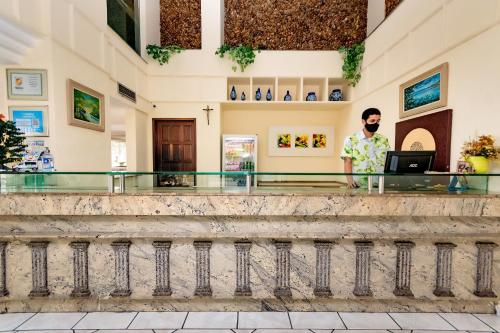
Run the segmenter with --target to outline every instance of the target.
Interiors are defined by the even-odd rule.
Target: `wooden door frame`
[[[152,118],[152,132],[153,148],[152,146],[153,152],[153,171],[157,171],[156,150],[158,144],[156,135],[156,123],[162,121],[192,121],[194,125],[194,169],[193,171],[197,172],[197,133],[196,118]]]

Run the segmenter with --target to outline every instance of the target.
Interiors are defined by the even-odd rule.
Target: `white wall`
[[[111,140],[110,116],[106,116],[106,132],[99,132],[67,125],[67,101],[66,82],[70,78],[105,95],[105,112],[111,112],[109,100],[112,96],[121,100],[130,107],[147,113],[152,107],[146,96],[148,88],[146,69],[147,64],[106,25],[106,2],[99,0],[80,1],[76,0],[3,0],[0,9],[0,14],[40,38],[38,46],[27,53],[22,63],[8,68],[43,68],[48,70],[48,80],[49,100],[45,102],[8,101],[4,93],[0,93],[0,105],[5,111],[9,105],[49,105],[50,137],[44,139],[54,153],[57,171],[106,171],[111,169],[110,139]],[[131,89],[137,91],[137,104],[131,103],[117,94],[117,82],[121,82]],[[6,77],[2,74],[1,81]]]
[[[0,107],[5,111],[9,105],[49,105],[50,133],[49,141],[53,146],[59,170],[108,170],[110,166],[109,148],[110,132],[101,133],[66,125],[66,80],[70,77],[105,94],[108,100],[112,96],[122,99],[116,92],[116,82],[121,82],[138,93],[138,104],[123,100],[134,112],[129,124],[135,124],[135,143],[130,143],[136,170],[152,169],[152,118],[197,118],[198,157],[198,171],[217,171],[220,166],[220,141],[222,112],[219,102],[226,100],[226,76],[242,76],[341,77],[341,58],[337,51],[263,51],[245,73],[232,73],[230,61],[213,55],[222,42],[222,0],[202,0],[202,49],[186,51],[173,57],[168,65],[160,66],[150,58],[142,59],[107,26],[105,0],[2,0],[0,15],[20,25],[38,37],[41,42],[26,54],[23,62],[15,67],[49,69],[49,101],[45,103],[10,101],[6,99],[5,89],[0,89]],[[443,62],[450,62],[449,108],[454,110],[452,141],[452,166],[457,161],[462,142],[475,134],[493,133],[500,143],[499,122],[500,95],[497,88],[500,84],[500,47],[499,41],[500,0],[405,0],[366,41],[366,51],[361,81],[353,93],[353,105],[332,118],[337,142],[360,127],[360,114],[365,107],[376,106],[383,111],[382,131],[394,144],[394,124],[398,121],[399,85],[417,75]],[[141,0],[145,4],[142,43],[159,42],[159,0]],[[380,19],[382,5],[380,0],[370,0],[370,25]],[[251,115],[244,113],[228,116],[234,124],[225,128],[234,130]],[[206,125],[206,116],[202,110],[208,103],[213,109],[210,127]],[[341,159],[330,162],[332,171],[342,171]],[[286,166],[281,166],[275,171],[288,171]],[[304,123],[311,114],[303,112]],[[0,75],[0,82],[5,84],[5,75]]]
[[[361,112],[368,107],[379,107],[383,114],[380,132],[388,136],[393,146],[395,138],[395,123],[399,121],[399,85],[424,72],[444,62],[449,62],[449,85],[448,106],[440,109],[453,109],[451,160],[451,167],[454,171],[464,141],[478,134],[493,134],[500,143],[500,98],[498,89],[500,82],[500,0],[469,1],[465,0],[404,0],[400,6],[366,41],[367,48],[362,73],[362,80],[354,91],[355,99],[344,130],[344,136],[359,128]],[[498,163],[493,166],[493,170],[500,170]]]
[[[385,0],[368,0],[367,21],[367,37],[384,21],[385,17]]]
[[[341,77],[341,58],[337,51],[263,51],[257,54],[255,63],[249,66],[244,73],[231,71],[232,63],[227,59],[220,59],[214,52],[223,42],[223,0],[201,0],[202,20],[202,50],[187,50],[172,57],[168,65],[161,66],[152,60],[148,60],[149,98],[157,107],[151,114],[151,118],[167,117],[172,118],[197,117],[198,157],[198,171],[220,171],[220,140],[222,132],[235,131],[261,131],[271,125],[268,116],[258,128],[252,126],[256,121],[249,122],[249,118],[254,116],[249,112],[239,112],[235,114],[229,114],[230,111],[221,111],[220,102],[226,100],[226,78],[231,76],[298,77],[304,76],[315,77]],[[311,116],[306,110],[297,116],[297,112],[293,112],[294,123],[307,122]],[[216,110],[211,114],[210,128],[206,128],[206,114],[200,110],[208,104]],[[275,167],[274,171],[285,171],[292,170],[291,163],[270,164],[269,168]],[[282,110],[271,114],[275,119],[282,115],[282,124],[287,126],[287,112]],[[295,164],[295,171],[307,171],[306,163]],[[259,151],[259,161],[266,161],[266,148]],[[332,160],[318,168],[322,170],[331,169]],[[222,130],[220,126],[219,117],[225,117],[226,122]],[[322,115],[322,119],[340,119],[333,115],[329,117]],[[147,150],[152,153],[152,145],[148,144]],[[308,123],[314,124],[321,120],[316,120]],[[334,125],[340,127],[340,121]],[[148,137],[152,137],[152,133],[148,132]],[[149,160],[152,167],[152,156]],[[262,139],[260,145],[265,145]],[[230,118],[231,124],[226,123]],[[303,121],[298,120],[301,116]]]

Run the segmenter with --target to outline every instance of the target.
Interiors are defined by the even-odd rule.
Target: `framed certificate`
[[[8,99],[13,100],[48,100],[47,81],[47,71],[42,69],[7,69],[7,77]]]
[[[48,136],[48,106],[10,106],[9,109],[9,118],[15,123],[17,128],[21,131],[28,137],[35,137]]]

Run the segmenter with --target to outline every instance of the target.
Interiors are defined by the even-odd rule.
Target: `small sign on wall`
[[[7,69],[8,100],[48,100],[47,79],[47,71],[43,69]]]
[[[293,156],[297,157],[301,156],[320,157],[324,157],[333,156],[333,148],[334,128],[331,126],[300,126],[296,127],[286,126],[274,126],[269,128],[268,139],[268,156]]]

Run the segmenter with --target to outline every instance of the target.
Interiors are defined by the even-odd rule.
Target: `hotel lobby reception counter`
[[[500,290],[500,199],[500,195],[398,193],[394,194],[311,193],[265,194],[128,194],[25,193],[0,195],[0,306],[8,312],[59,311],[184,310],[197,311],[341,311],[494,312]]]

